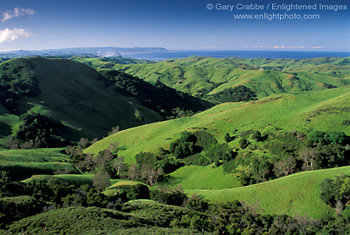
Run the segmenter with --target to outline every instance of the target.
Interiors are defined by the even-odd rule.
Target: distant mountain
[[[159,47],[135,47],[131,48],[111,47],[80,47],[78,48],[69,48],[57,49],[35,50],[23,50],[4,52],[0,52],[0,57],[10,58],[14,58],[36,56],[50,56],[61,57],[82,56],[105,57],[116,56],[120,56],[128,54],[137,53],[147,53],[162,52],[166,52],[167,49]]]

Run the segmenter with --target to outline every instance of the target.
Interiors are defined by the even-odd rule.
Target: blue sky
[[[312,0],[220,0],[83,0],[1,0],[0,7],[0,50],[39,49],[97,46],[135,47],[163,47],[174,50],[185,49],[277,50],[301,50],[350,51],[350,9],[349,0],[316,1]],[[333,10],[287,11],[257,10],[253,11],[236,9],[232,11],[218,10],[222,5],[232,5],[236,7],[238,3],[247,4],[261,4],[266,8],[268,4],[277,3],[283,3],[303,4],[346,5],[346,10]],[[319,14],[319,20],[234,20],[235,14],[265,14]],[[207,4],[213,4],[214,9],[208,11]]]

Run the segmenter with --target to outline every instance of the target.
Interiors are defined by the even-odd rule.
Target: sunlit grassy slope
[[[265,97],[271,95],[283,93],[293,93],[302,91],[317,90],[325,89],[330,86],[342,87],[350,84],[349,80],[350,62],[350,58],[322,58],[300,59],[262,59],[219,58],[199,57],[193,56],[182,59],[172,59],[166,60],[156,63],[146,63],[133,60],[129,63],[125,61],[120,62],[98,58],[79,58],[79,61],[99,69],[108,68],[119,70],[141,78],[149,82],[153,83],[159,80],[166,85],[193,95],[197,95],[201,91],[206,90],[210,94],[218,92],[233,86],[242,85],[249,87],[257,93],[258,97]]]
[[[99,141],[85,150],[90,153],[96,153],[107,148],[112,144],[118,144],[120,147],[119,155],[124,156],[127,162],[133,162],[135,154],[144,151],[156,152],[161,147],[168,148],[169,144],[177,138],[182,131],[195,131],[205,128],[215,136],[218,140],[223,142],[224,133],[231,132],[236,128],[240,131],[253,129],[263,132],[275,131],[277,127],[287,131],[295,130],[304,131],[316,130],[325,131],[345,131],[349,136],[350,132],[350,127],[343,124],[343,120],[348,120],[350,115],[350,89],[346,86],[345,88],[331,89],[319,91],[307,92],[300,94],[288,94],[278,95],[252,102],[246,103],[227,103],[216,106],[208,110],[193,116],[184,118],[150,124],[122,131]]]
[[[305,172],[299,173],[271,181],[254,185],[243,187],[218,190],[184,190],[190,194],[198,194],[213,202],[227,202],[235,199],[244,202],[248,205],[254,207],[260,212],[267,214],[282,214],[307,216],[315,218],[320,218],[324,217],[330,212],[330,208],[320,199],[320,184],[324,179],[333,177],[342,174],[350,174],[350,166],[337,168]]]
[[[205,167],[201,166],[192,165],[183,167],[171,173],[166,181],[161,183],[171,187],[181,186],[184,190],[203,189],[209,189],[207,190],[216,189],[225,189],[239,187],[240,183],[238,179],[234,175],[224,173],[222,167],[215,168],[210,165]]]

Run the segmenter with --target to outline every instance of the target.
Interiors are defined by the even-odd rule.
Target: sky
[[[121,47],[162,47],[172,50],[255,50],[350,51],[350,0],[201,0],[30,0],[0,0],[0,51],[19,50],[33,50],[78,47],[102,47],[106,46]],[[312,7],[308,10],[286,9],[291,5],[297,4],[301,7]],[[257,18],[249,20],[237,19],[248,15]],[[313,19],[294,19],[299,17],[307,17]]]

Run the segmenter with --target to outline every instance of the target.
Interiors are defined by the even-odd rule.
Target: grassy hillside
[[[161,147],[168,149],[171,142],[178,138],[180,133],[186,130],[191,131],[199,130],[204,128],[215,136],[220,142],[224,142],[223,138],[226,133],[237,129],[242,132],[248,130],[259,130],[262,132],[272,132],[279,128],[288,131],[296,130],[303,131],[317,130],[322,131],[344,131],[348,136],[350,133],[350,128],[344,124],[344,120],[349,119],[350,106],[348,101],[350,97],[349,88],[339,88],[314,92],[307,92],[297,95],[289,94],[279,95],[247,103],[227,103],[216,106],[208,110],[193,116],[179,119],[155,123],[125,130],[108,137],[98,142],[86,149],[87,153],[96,153],[107,148],[112,144],[118,143],[122,147],[120,151],[120,155],[125,157],[127,162],[133,162],[135,154],[144,151],[156,152]]]
[[[20,220],[11,225],[9,232],[14,233],[45,234],[56,234],[60,233],[71,234],[191,234],[191,229],[179,228],[169,228],[164,226],[163,224],[169,224],[171,220],[176,218],[175,213],[180,214],[184,214],[189,211],[179,207],[164,206],[156,204],[153,209],[161,209],[162,220],[157,221],[159,214],[150,214],[147,207],[141,210],[130,213],[91,207],[87,208],[81,207],[73,207],[54,210]],[[171,211],[171,215],[166,214],[167,209]],[[71,225],[74,220],[74,226]],[[195,234],[200,234],[196,232]]]
[[[197,166],[194,165],[190,166],[185,166],[175,171],[168,175],[168,179],[161,183],[161,185],[167,185],[171,187],[181,186],[185,190],[191,190],[200,189],[213,190],[234,188],[239,187],[240,183],[235,176],[229,174],[225,174],[222,167],[215,168],[212,166]]]
[[[75,233],[94,234],[98,233],[143,234],[193,234],[197,231],[220,234],[286,234],[303,233],[307,230],[327,234],[344,234],[350,224],[348,179],[337,185],[343,192],[330,192],[343,195],[342,202],[333,200],[331,206],[337,205],[338,213],[321,199],[321,181],[343,174],[350,175],[350,113],[349,58],[319,58],[296,60],[285,60],[225,58],[221,59],[196,57],[158,62],[142,61],[124,58],[87,58],[75,57],[70,60],[36,58],[16,59],[0,64],[0,142],[7,143],[9,148],[18,146],[10,136],[18,138],[32,134],[37,138],[44,129],[52,129],[53,140],[59,140],[60,136],[78,140],[82,136],[91,138],[103,136],[114,126],[118,125],[123,129],[90,145],[84,139],[76,146],[65,148],[48,148],[0,150],[0,171],[4,170],[0,176],[0,233]],[[224,102],[232,90],[243,96],[252,91],[253,101],[222,103],[194,115],[166,121],[162,121],[174,112],[184,116],[213,104],[175,90],[161,83],[214,102]],[[27,148],[30,143],[23,140],[20,147]],[[117,69],[142,77],[143,81]],[[214,95],[226,94],[222,99],[213,99]],[[33,115],[26,113],[38,113],[46,116]]]
[[[70,184],[78,186],[86,184],[87,185],[92,186],[93,184],[94,174],[90,173],[91,174],[66,174],[46,175],[43,174],[39,175],[33,175],[33,176],[22,181],[22,182],[27,183],[32,181],[36,179],[42,179],[55,177],[63,180]],[[110,179],[110,188],[118,187],[120,185],[127,185],[130,183],[131,185],[136,184],[137,184],[137,182],[125,180]]]
[[[60,153],[60,149],[33,149],[31,150],[0,150],[0,170],[7,171],[12,178],[22,180],[32,176],[33,175],[43,174],[66,173],[78,173],[76,169],[71,165],[70,160],[68,156]]]
[[[89,66],[100,69],[108,69],[113,68],[115,64],[149,64],[156,63],[155,61],[143,60],[136,59],[124,57],[102,57],[104,58],[98,57],[83,57],[75,56],[68,59],[70,59],[71,60],[89,65]]]
[[[106,135],[115,125],[123,129],[162,120],[173,115],[182,115],[178,112],[197,112],[213,105],[209,103],[179,92],[160,83],[154,86],[130,75],[111,70],[104,70],[102,75],[92,68],[81,63],[65,59],[29,58],[14,59],[0,64],[0,99],[1,103],[0,108],[0,138],[15,134],[20,128],[21,121],[20,116],[26,113],[39,113],[44,115],[61,126],[55,135],[59,135],[69,140],[76,140],[82,137],[93,138],[99,138]],[[121,62],[119,57],[113,60]]]
[[[306,216],[314,218],[326,218],[330,213],[330,208],[320,199],[320,184],[324,179],[333,177],[342,174],[350,175],[350,166],[337,168],[305,172],[295,174],[271,181],[254,185],[243,187],[218,190],[191,190],[189,189],[185,191],[190,194],[197,194],[202,195],[207,199],[213,202],[226,202],[234,200],[242,201],[258,210],[258,212],[266,214],[286,214],[294,216]]]
[[[191,166],[181,168],[171,174],[170,180],[161,183],[172,187],[180,185],[184,188],[185,192],[190,195],[196,194],[201,195],[206,199],[213,203],[218,203],[229,202],[233,200],[239,200],[256,209],[258,213],[269,214],[285,214],[293,216],[307,216],[313,218],[324,218],[331,213],[331,209],[320,199],[320,184],[324,179],[343,174],[350,174],[350,166],[336,168],[298,173],[275,180],[250,186],[240,187],[234,176],[227,174],[223,174],[221,168],[214,169],[210,166],[205,167],[195,166]],[[56,175],[51,177],[57,177],[66,181],[71,184],[78,185],[87,184],[92,185],[93,175]],[[120,186],[140,184],[139,182],[124,180],[111,180],[111,186],[104,193],[112,196],[119,190],[114,190]],[[49,177],[50,176],[34,176],[22,182],[28,182],[35,178]]]
[[[6,109],[1,107],[0,120],[2,124],[7,127],[7,132],[3,131],[3,136],[15,132],[18,128],[18,115],[29,112],[41,113],[65,125],[67,130],[63,134],[64,137],[71,139],[78,139],[83,136],[90,138],[101,137],[107,133],[114,126],[119,126],[123,128],[140,125],[140,121],[135,119],[137,115],[142,115],[145,123],[161,120],[161,116],[155,112],[142,106],[137,100],[123,96],[115,92],[112,87],[106,87],[99,73],[85,65],[67,60],[61,59],[27,58],[29,59],[16,59],[3,63],[0,67],[0,69],[10,71],[9,77],[18,70],[16,77],[20,78],[26,76],[22,71],[29,71],[38,84],[39,94],[33,97],[23,96],[18,101],[18,113],[12,114]]]
[[[149,82],[153,83],[158,80],[167,85],[181,91],[194,95],[201,96],[204,94],[213,94],[234,86],[243,85],[255,91],[260,98],[275,94],[284,93],[293,93],[303,91],[318,90],[349,85],[349,76],[350,62],[349,58],[327,58],[295,59],[251,59],[229,58],[188,57],[183,59],[172,59],[150,64],[137,64],[109,63],[111,68],[119,70],[141,78]],[[92,66],[99,67],[104,67],[103,62],[91,61],[85,60]]]

